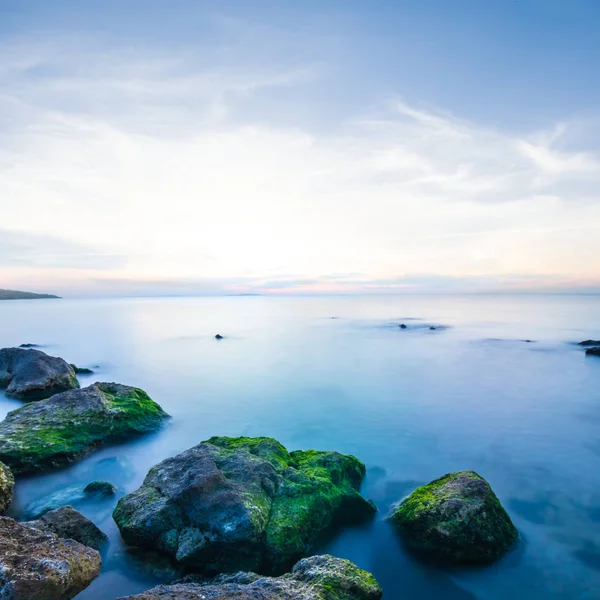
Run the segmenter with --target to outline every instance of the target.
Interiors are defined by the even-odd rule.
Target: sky
[[[600,292],[600,3],[596,0],[396,0],[392,1],[190,0],[0,0],[0,288],[85,296],[106,295],[487,292]]]

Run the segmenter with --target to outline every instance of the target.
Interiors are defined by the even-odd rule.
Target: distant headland
[[[47,294],[39,294],[28,292],[18,291],[12,290],[0,289],[0,300],[6,300],[29,299],[55,299],[60,298],[59,296]]]

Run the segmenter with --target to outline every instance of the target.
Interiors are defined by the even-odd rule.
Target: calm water
[[[119,485],[119,496],[136,488],[152,465],[213,435],[274,436],[290,449],[331,449],[355,454],[369,467],[363,493],[379,505],[379,517],[367,527],[346,530],[321,549],[350,559],[374,573],[385,589],[385,600],[434,599],[597,599],[600,595],[600,359],[586,356],[573,342],[600,337],[600,296],[410,296],[287,298],[246,297],[175,299],[19,301],[0,303],[1,346],[42,343],[45,351],[82,366],[98,366],[94,376],[79,377],[83,386],[100,379],[143,387],[174,419],[158,434],[94,453],[67,470],[19,481],[12,515],[18,518],[47,495],[103,477]],[[452,470],[474,469],[489,480],[523,536],[520,548],[490,568],[445,570],[424,566],[408,557],[384,521],[390,507],[417,486]],[[112,538],[101,575],[78,599],[104,600],[146,589],[157,583],[128,560],[111,516],[116,499],[77,506]],[[21,404],[0,394],[0,417]],[[227,337],[218,343],[213,337],[217,332]]]

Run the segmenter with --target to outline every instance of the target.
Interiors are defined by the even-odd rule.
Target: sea
[[[600,295],[530,295],[244,296],[187,298],[81,299],[10,301],[0,302],[0,347],[37,343],[43,351],[95,372],[78,377],[82,387],[98,381],[114,381],[142,388],[173,417],[161,431],[92,453],[69,468],[18,480],[11,516],[22,520],[50,500],[68,496],[93,479],[107,479],[119,487],[115,498],[75,504],[77,509],[95,522],[110,538],[100,577],[76,597],[80,600],[106,600],[142,591],[161,582],[162,572],[147,573],[123,543],[111,515],[118,498],[138,487],[151,466],[215,435],[273,436],[289,449],[335,450],[357,456],[368,468],[362,491],[380,509],[373,522],[344,529],[313,551],[347,558],[374,574],[384,589],[384,600],[547,600],[600,598],[600,358],[587,355],[577,343],[588,338],[600,339]],[[408,553],[387,522],[391,508],[419,486],[452,471],[472,469],[488,480],[521,534],[518,547],[489,567],[445,568],[421,562]],[[0,392],[0,418],[22,404]]]

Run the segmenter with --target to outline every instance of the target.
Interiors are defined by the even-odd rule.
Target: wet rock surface
[[[298,600],[379,600],[382,596],[382,590],[373,576],[369,573],[360,569],[349,561],[326,555],[321,555],[304,559],[296,564],[291,573],[278,577],[262,577],[253,573],[242,572],[230,575],[222,575],[212,580],[200,583],[188,582],[159,586],[148,591],[121,599],[122,600]]]
[[[364,465],[355,457],[334,452],[303,451],[289,452],[272,438],[211,438],[211,439],[153,467],[138,490],[122,498],[118,503],[113,515],[124,539],[130,545],[160,551],[193,570],[212,572],[247,570],[266,572],[280,572],[305,555],[324,533],[340,525],[368,518],[374,514],[375,508],[360,495],[358,490],[365,473]]]
[[[6,517],[0,517],[0,597],[12,600],[70,600],[89,585],[100,574],[101,560],[98,552],[71,539],[61,539],[54,534],[37,530]]]
[[[108,541],[108,537],[91,521],[72,507],[70,506],[65,506],[46,512],[40,519],[33,521],[25,522],[24,524],[39,530],[56,534],[59,538],[67,538],[72,539],[84,545],[98,550],[104,546]]]
[[[75,372],[71,366],[61,358],[50,356],[39,350],[22,348],[2,348],[0,352],[0,388],[5,388],[8,396],[27,401],[40,400],[61,392],[79,387]]]
[[[143,390],[115,383],[97,383],[88,387],[55,395],[45,400],[28,404],[10,413],[0,425],[0,460],[6,463],[16,474],[37,472],[66,465],[104,444],[124,440],[137,434],[157,430],[169,416]]]
[[[459,564],[478,563],[489,563],[499,558],[517,542],[518,533],[511,520],[487,482],[473,471],[463,471],[449,474],[415,490],[392,514],[391,521],[402,536],[408,547],[427,558],[437,561]]]

